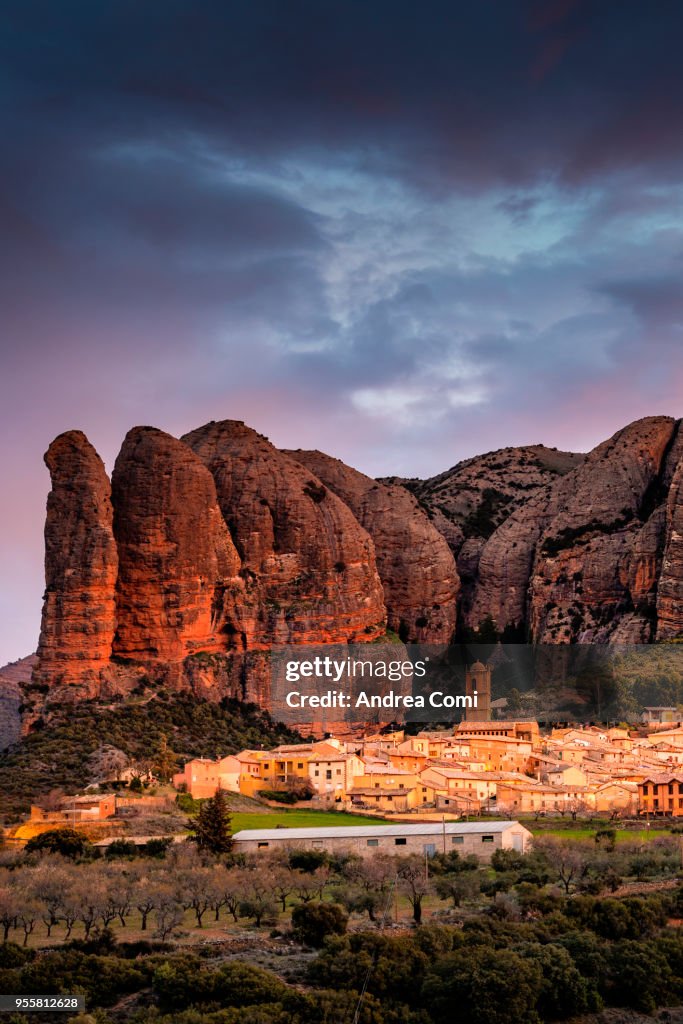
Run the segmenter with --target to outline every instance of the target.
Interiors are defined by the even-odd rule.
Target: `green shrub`
[[[326,938],[331,935],[342,935],[346,932],[348,921],[348,915],[344,908],[337,903],[302,903],[295,907],[292,913],[292,924],[295,937],[303,944],[317,948],[322,947]]]

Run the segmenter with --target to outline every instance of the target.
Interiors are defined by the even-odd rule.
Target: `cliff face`
[[[456,606],[459,584],[454,558],[444,538],[433,525],[414,497],[404,488],[375,481],[338,460],[317,451],[297,450],[287,453],[310,470],[349,507],[374,541],[378,569],[384,591],[389,627],[406,642],[448,643],[454,634],[456,622]]]
[[[653,515],[661,498],[665,459],[677,435],[676,421],[667,417],[651,417],[631,424],[592,451],[581,465],[559,484],[549,503],[557,510],[540,537],[530,585],[530,627],[537,642],[596,641],[645,642],[651,638],[655,611],[653,584],[662,543],[660,514]]]
[[[681,489],[680,465],[683,457],[683,435],[677,422],[668,417],[649,417],[629,425],[584,457],[543,448],[507,449],[467,461],[430,480],[404,483],[424,504],[433,521],[454,546],[461,583],[458,614],[459,631],[475,630],[490,616],[499,631],[544,643],[577,642],[644,643],[683,632],[683,544],[679,541]]]
[[[130,691],[143,676],[210,696],[236,695],[269,704],[268,650],[272,645],[365,642],[380,638],[388,625],[407,641],[448,642],[453,632],[465,635],[491,616],[499,632],[540,642],[643,642],[683,635],[683,430],[671,417],[650,417],[629,425],[584,457],[542,448],[508,449],[462,463],[432,481],[376,482],[321,452],[282,452],[244,424],[233,421],[207,424],[179,440],[151,427],[137,427],[126,436],[110,485],[101,460],[83,434],[74,430],[55,439],[46,456],[52,482],[46,517],[46,591],[34,683],[60,695],[93,695]]]
[[[683,634],[683,461],[675,471],[663,515],[662,532],[665,532],[665,540],[662,569],[657,595],[657,639],[668,639]]]
[[[314,473],[275,448],[266,439],[238,421],[211,423],[184,436],[182,441],[195,452],[214,476],[220,506],[243,562],[243,570],[260,596],[251,609],[245,611],[243,627],[248,647],[290,643],[363,642],[380,637],[386,629],[386,611],[372,540],[345,504]]]
[[[51,478],[45,528],[45,570],[46,584],[37,665],[34,674],[36,681],[54,685],[64,681],[91,687],[110,660],[116,624],[115,589],[118,570],[118,554],[113,532],[113,513],[110,484],[101,460],[82,432],[72,430],[57,437],[44,456]]]
[[[185,445],[162,431],[140,426],[130,431],[117,458],[112,478],[114,532],[119,554],[119,569],[116,596],[117,631],[113,648],[115,656],[140,661],[178,661],[197,651],[213,652],[227,649],[234,634],[235,600],[240,560],[219,508],[213,478],[198,457]]]

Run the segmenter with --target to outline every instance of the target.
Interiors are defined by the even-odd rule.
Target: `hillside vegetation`
[[[0,755],[0,817],[9,820],[28,810],[30,803],[50,791],[60,789],[68,794],[76,792],[95,779],[107,757],[119,751],[129,759],[149,759],[165,740],[168,748],[179,761],[200,756],[215,758],[247,748],[271,747],[281,743],[296,742],[302,737],[283,726],[275,724],[267,713],[256,706],[226,699],[219,703],[209,702],[187,693],[168,696],[160,694],[143,703],[126,702],[106,705],[94,700],[58,708],[46,724],[39,720],[37,729]]]

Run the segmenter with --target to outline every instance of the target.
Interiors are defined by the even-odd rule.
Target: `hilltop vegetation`
[[[256,706],[228,699],[215,704],[187,693],[168,696],[159,693],[148,701],[104,705],[94,700],[61,707],[55,711],[47,722],[39,720],[35,729],[19,743],[0,754],[0,810],[8,819],[28,810],[31,802],[53,790],[60,789],[68,794],[77,792],[94,779],[113,752],[121,752],[127,759],[144,762],[165,743],[177,760],[200,756],[215,757],[249,748],[269,747],[302,739],[297,733],[274,723],[268,714]]]

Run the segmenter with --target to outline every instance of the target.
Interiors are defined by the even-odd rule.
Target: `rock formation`
[[[464,540],[473,537],[486,539],[516,510],[525,506],[529,499],[582,463],[583,455],[538,445],[516,448],[504,448],[462,461],[443,473],[425,480],[386,478],[385,482],[398,482],[414,493],[438,529],[442,532],[457,555]]]
[[[118,568],[118,554],[113,532],[113,515],[110,484],[101,460],[82,432],[71,431],[56,437],[45,455],[52,487],[48,497],[45,530],[45,570],[46,584],[37,665],[34,674],[35,681],[56,685],[64,681],[91,686],[110,659],[116,626],[115,590]]]
[[[295,450],[287,453],[311,471],[348,506],[373,539],[379,573],[384,590],[389,627],[406,642],[449,643],[455,631],[456,606],[459,584],[454,558],[446,542],[410,493],[400,486],[377,482],[338,460],[318,451]]]
[[[612,637],[618,626],[620,642],[644,642],[651,637],[655,608],[650,580],[661,544],[658,528],[659,516],[649,523],[658,501],[666,457],[676,437],[677,423],[669,417],[651,417],[634,422],[592,451],[582,464],[559,483],[549,498],[549,507],[557,510],[540,537],[530,585],[529,624],[537,642],[604,641]]]
[[[378,482],[318,451],[283,452],[239,421],[211,422],[178,440],[152,427],[137,427],[126,436],[110,485],[101,460],[83,434],[74,430],[55,439],[46,456],[52,482],[46,519],[46,594],[30,701],[47,690],[57,698],[128,693],[143,677],[208,696],[231,695],[270,703],[268,651],[274,645],[369,642],[382,638],[388,625],[407,641],[448,642],[453,631],[465,637],[490,616],[503,638],[529,637],[538,642],[644,642],[683,636],[683,430],[671,417],[649,417],[631,424],[585,456],[535,447],[505,450],[465,462],[429,481]]]
[[[261,595],[251,614],[244,615],[243,627],[249,647],[294,643],[364,642],[382,636],[386,628],[386,610],[372,540],[345,504],[308,469],[275,448],[267,439],[236,420],[210,423],[182,437],[183,442],[199,456],[214,476],[220,506],[243,562],[243,574],[251,579]]]
[[[665,509],[665,543],[661,576],[657,593],[657,639],[669,639],[683,634],[683,462],[680,462],[674,474]]]
[[[114,532],[119,553],[119,570],[116,596],[117,624],[114,652],[117,657],[140,661],[178,662],[196,651],[214,652],[228,649],[235,632],[235,609],[240,561],[218,505],[213,478],[199,458],[184,443],[152,427],[137,427],[128,433],[115,465],[112,480]]]

